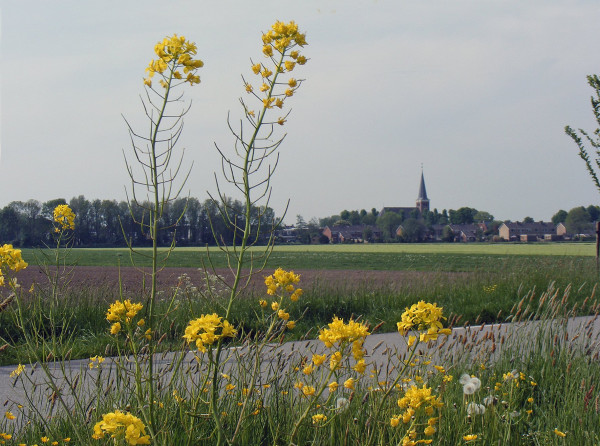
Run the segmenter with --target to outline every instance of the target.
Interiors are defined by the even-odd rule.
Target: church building
[[[426,210],[430,210],[430,202],[427,195],[425,184],[424,176],[422,171],[421,176],[419,189],[415,207],[384,207],[380,212],[380,216],[388,212],[393,212],[401,215],[403,220],[410,218],[420,218],[422,213]]]

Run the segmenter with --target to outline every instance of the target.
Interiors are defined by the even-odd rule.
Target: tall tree
[[[558,225],[560,223],[565,223],[566,219],[568,215],[567,211],[561,209],[554,214],[551,220],[554,225]]]

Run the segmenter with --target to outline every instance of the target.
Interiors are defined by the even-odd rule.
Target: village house
[[[499,228],[499,237],[506,241],[519,241],[528,242],[533,241],[556,240],[562,238],[562,236],[558,234],[558,229],[553,223],[540,221],[531,223],[515,222],[503,223]]]
[[[377,226],[371,225],[355,225],[347,226],[342,225],[338,226],[334,226],[331,228],[327,225],[323,231],[323,234],[329,239],[329,243],[362,243],[381,240],[382,236],[382,231]]]
[[[436,241],[442,241],[444,233],[444,228],[449,227],[452,231],[454,235],[454,242],[474,242],[482,239],[483,233],[487,230],[487,226],[485,222],[480,223],[466,224],[436,224],[432,225],[431,230],[428,237]]]

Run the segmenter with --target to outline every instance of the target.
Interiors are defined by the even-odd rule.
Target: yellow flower
[[[296,79],[292,78],[290,79],[289,79],[288,83],[289,87],[293,88],[297,86],[297,84],[298,84]]]
[[[291,330],[295,328],[296,322],[294,321],[289,321],[286,323],[286,327]]]
[[[151,340],[152,338],[152,333],[151,329],[147,329],[144,335],[144,336],[147,340]]]
[[[326,416],[323,414],[316,414],[312,416],[312,420],[313,424],[318,424],[327,420],[327,416]]]
[[[142,317],[142,319],[140,319],[137,323],[138,326],[141,327],[145,325],[145,321]]]
[[[554,431],[555,434],[560,437],[566,437],[566,433],[563,432],[555,428]]]
[[[354,390],[355,386],[355,382],[354,378],[348,378],[344,383],[344,388]]]
[[[271,307],[272,311],[278,311],[279,307],[279,303],[277,302],[272,302]]]
[[[19,364],[15,370],[11,372],[9,376],[12,378],[13,378],[20,375],[25,369],[25,366],[21,364]]]
[[[17,417],[9,411],[8,411],[5,413],[5,417],[9,420],[13,420]]]
[[[328,387],[330,392],[335,392],[339,386],[337,382],[334,381],[330,383],[329,382]]]
[[[286,321],[288,320],[290,316],[289,313],[285,312],[284,310],[280,309],[278,312],[278,318]]]
[[[43,437],[41,437],[41,441],[44,443],[48,442],[49,440],[49,438],[45,436]]]
[[[189,322],[183,337],[188,343],[195,342],[198,350],[202,352],[206,352],[206,345],[211,345],[219,339],[226,337],[234,337],[238,333],[231,324],[226,320],[222,320],[222,318],[215,313],[207,315],[201,315],[201,317]]]
[[[121,324],[118,322],[115,323],[111,325],[110,333],[114,335],[118,334],[121,330]]]
[[[324,363],[325,359],[326,361],[326,356],[324,353],[323,355],[313,354],[312,359],[312,361],[315,366],[319,366]]]
[[[285,61],[284,63],[286,71],[292,71],[294,68],[296,64],[296,62],[289,61]]]
[[[303,386],[301,390],[302,390],[302,393],[306,396],[310,396],[314,395],[316,390],[315,389],[313,386]]]
[[[195,59],[191,56],[195,56],[197,52],[196,44],[192,42],[186,41],[185,37],[174,34],[173,36],[164,38],[162,42],[158,42],[153,49],[159,58],[151,61],[146,69],[148,73],[148,77],[144,82],[149,85],[146,81],[153,77],[155,73],[163,74],[169,66],[174,76],[177,80],[183,78],[177,68],[183,68],[183,71],[187,76],[184,82],[188,82],[192,85],[200,82],[199,77],[194,74],[198,68],[203,67],[204,63],[199,59]],[[166,88],[166,82],[161,79],[161,84]]]
[[[447,335],[451,333],[451,329],[444,329],[442,325],[441,320],[445,319],[442,315],[443,308],[439,307],[435,304],[426,303],[420,300],[417,304],[413,304],[410,308],[406,308],[401,317],[402,321],[397,323],[397,328],[401,335],[405,335],[408,330],[414,329],[425,332],[420,334],[420,341],[427,342],[431,340],[436,340],[439,334],[443,334]]]
[[[92,438],[97,439],[102,439],[108,434],[117,441],[123,438],[129,445],[150,444],[150,436],[146,435],[145,426],[141,420],[133,415],[128,413],[124,413],[117,410],[113,413],[108,413],[103,415],[103,419],[95,424]]]
[[[341,361],[342,357],[341,352],[337,351],[332,354],[330,358],[330,369],[333,370],[337,369]]]
[[[366,364],[364,359],[360,359],[353,367],[353,369],[357,372],[363,375],[366,369]]]
[[[304,368],[302,371],[305,375],[310,375],[313,371],[314,370],[312,364],[310,364],[305,367]]]
[[[124,322],[129,323],[132,318],[136,316],[139,311],[143,308],[143,304],[137,303],[132,303],[128,298],[122,302],[118,300],[111,304],[108,310],[106,315],[106,319],[110,322]]]
[[[399,425],[400,419],[396,416],[395,416],[390,419],[390,425],[393,427],[397,427]]]
[[[11,270],[15,272],[25,269],[29,265],[23,261],[20,249],[14,249],[11,244],[5,244],[0,247],[0,286],[4,285],[4,278],[2,272],[3,271]]]
[[[346,343],[358,341],[362,341],[369,334],[367,326],[361,323],[350,320],[348,324],[344,324],[343,320],[336,317],[333,317],[333,322],[329,324],[328,328],[320,330],[319,338],[325,345],[327,348],[331,348],[336,344],[340,345]]]
[[[265,45],[264,47],[263,45],[263,50],[262,50],[264,55],[269,57],[272,56],[273,56],[273,47],[269,45]]]
[[[68,205],[58,205],[54,210],[53,215],[54,221],[59,225],[58,230],[64,230],[69,229],[74,230],[75,226],[74,221],[75,215],[71,209]]]
[[[283,124],[287,121],[284,118],[280,117],[279,117],[277,121],[278,124],[281,125],[285,125]]]
[[[476,440],[479,437],[475,434],[471,434],[463,436],[463,440],[468,441]]]
[[[89,366],[90,369],[97,368],[98,368],[100,364],[102,364],[105,360],[105,358],[101,356],[93,356],[95,357],[90,357],[90,361]]]
[[[262,64],[258,63],[252,66],[252,70],[254,73],[255,74],[259,74],[261,71],[261,65]]]
[[[267,307],[267,301],[263,299],[260,299],[259,301],[259,305],[264,308]]]
[[[263,101],[263,105],[264,107],[269,109],[272,108],[272,105],[274,101],[274,98],[272,97],[268,98],[264,98]]]

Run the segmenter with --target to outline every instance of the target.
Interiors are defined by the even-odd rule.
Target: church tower
[[[418,197],[416,201],[416,207],[422,214],[424,210],[429,210],[429,200],[427,196],[424,179],[423,171],[422,171]]]

